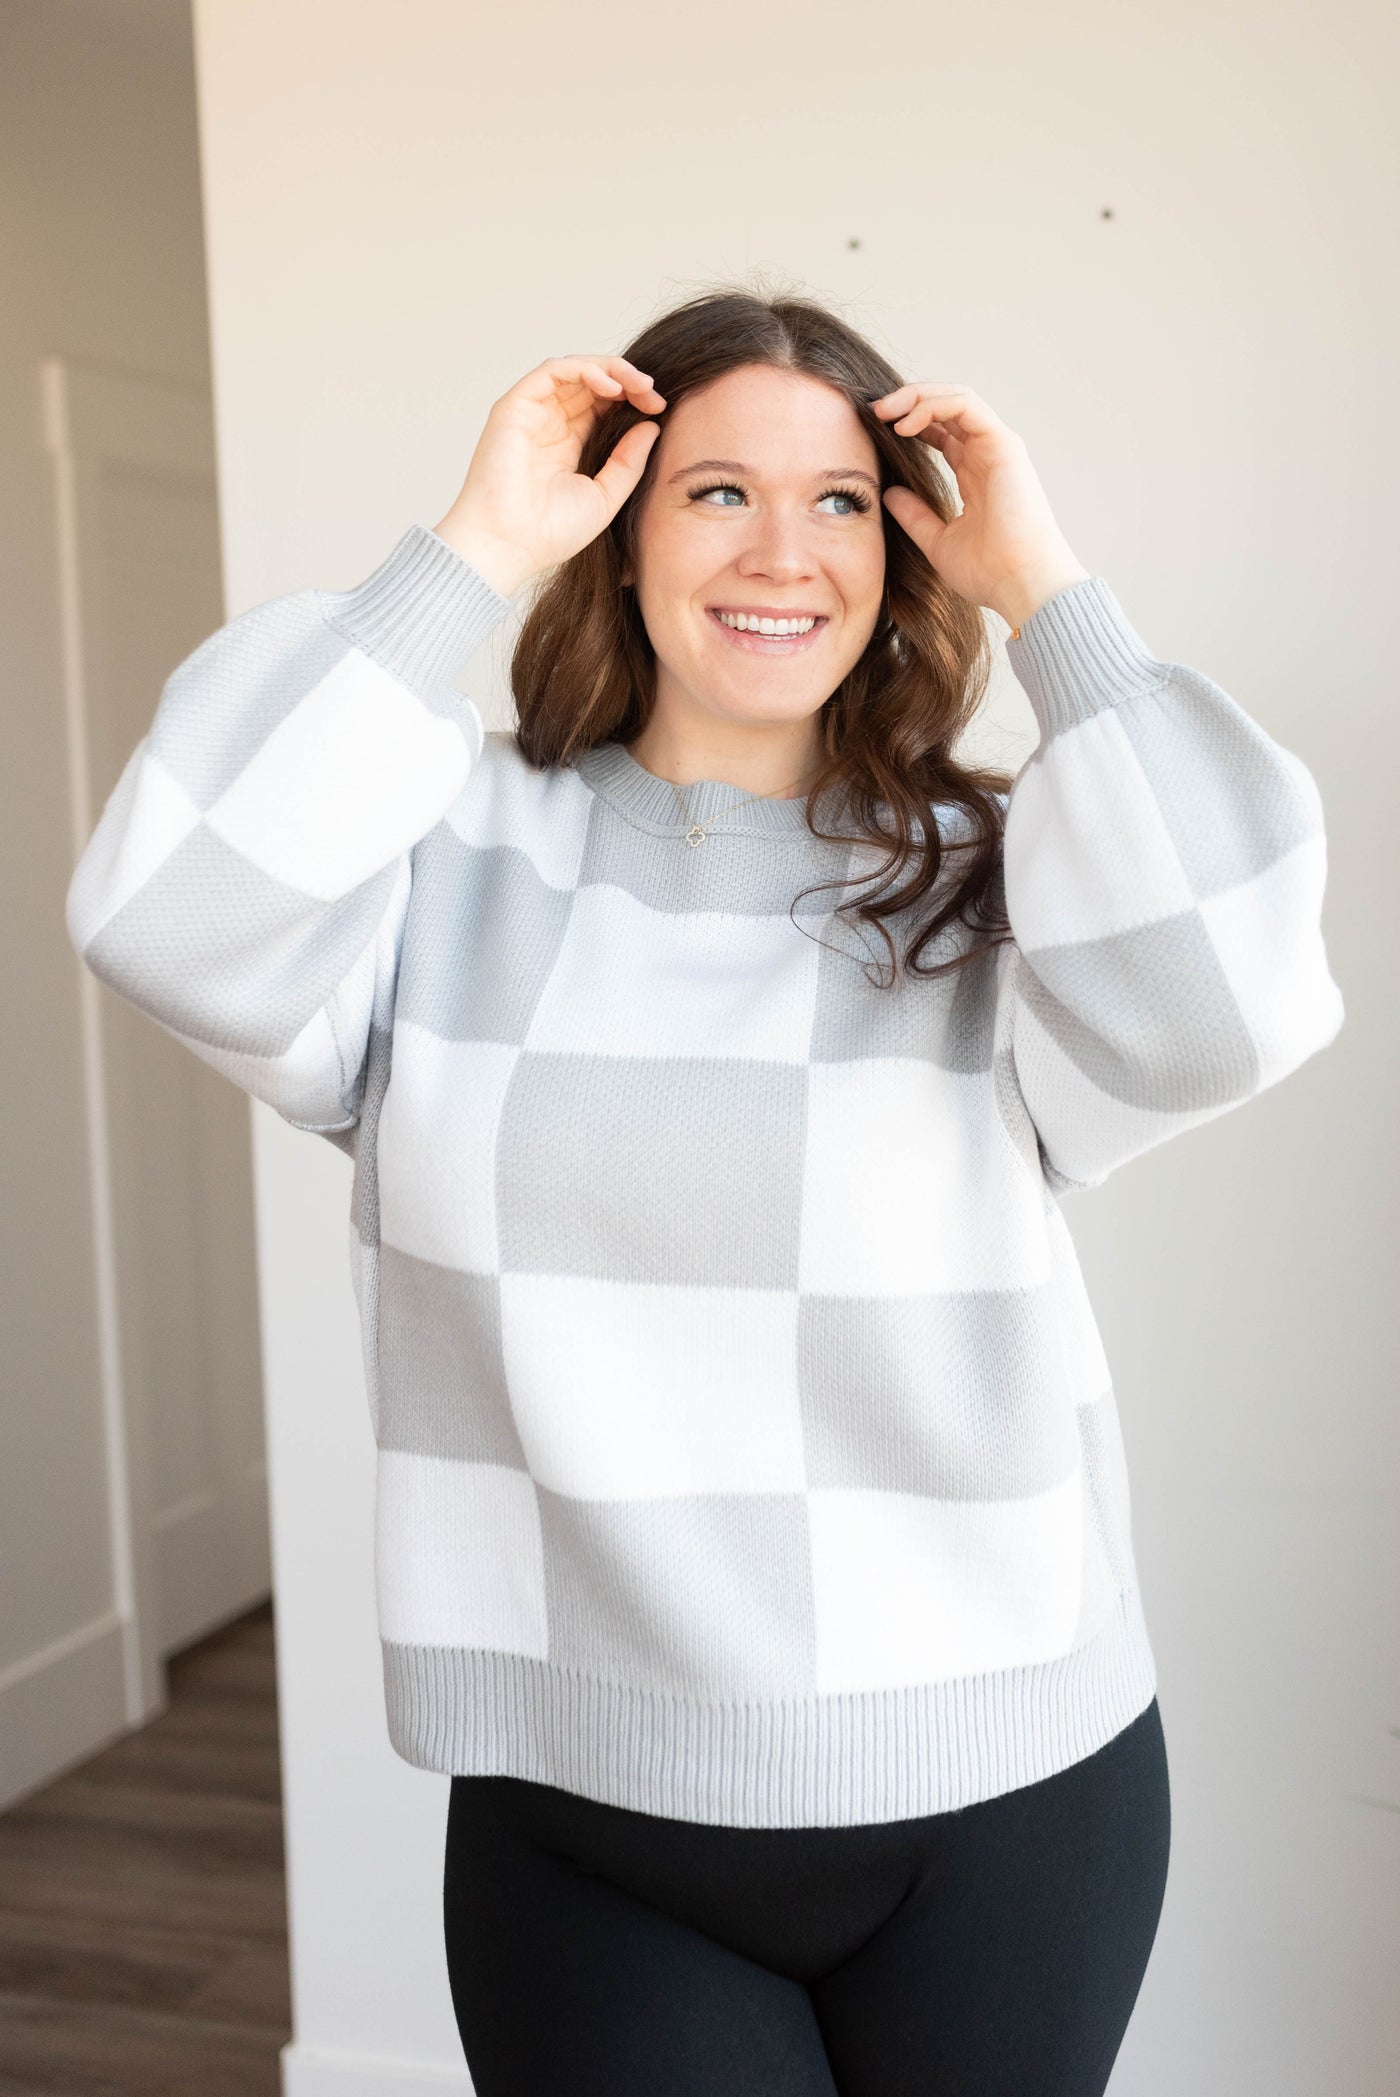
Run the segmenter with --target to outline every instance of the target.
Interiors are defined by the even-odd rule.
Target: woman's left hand
[[[944,580],[957,594],[991,608],[1016,628],[1057,591],[1089,575],[1059,530],[1022,438],[967,386],[926,381],[910,383],[869,404],[876,417],[893,423],[897,434],[921,439],[939,451],[953,471],[962,503],[961,513],[946,523],[910,489],[893,485],[883,493],[886,506]]]

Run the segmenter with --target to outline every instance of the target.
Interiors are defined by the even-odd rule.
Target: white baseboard
[[[473,2097],[473,2085],[465,2067],[447,2068],[369,2058],[359,2055],[329,2053],[292,2042],[281,2050],[282,2097]]]
[[[123,1622],[109,1612],[11,1665],[0,1676],[0,1810],[18,1802],[127,1732],[123,1661]]]

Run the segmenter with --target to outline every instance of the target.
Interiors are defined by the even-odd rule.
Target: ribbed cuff
[[[1095,575],[1068,585],[1045,602],[1021,625],[1019,638],[1006,640],[1006,652],[1012,668],[1029,697],[1044,739],[1160,683],[1170,667],[1154,657],[1127,618],[1107,580]]]
[[[415,524],[406,531],[390,555],[365,581],[348,591],[323,594],[327,622],[409,684],[429,689],[453,684],[463,665],[510,609],[510,602],[429,528]]]

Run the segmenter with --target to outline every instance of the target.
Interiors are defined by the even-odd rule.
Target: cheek
[[[637,603],[652,646],[660,662],[679,665],[693,657],[698,647],[693,602],[709,580],[695,557],[695,549],[684,532],[661,524],[638,536],[636,559]]]
[[[700,583],[694,547],[688,544],[686,533],[667,526],[652,527],[639,541],[637,557],[638,582],[644,605],[651,615],[661,620],[675,619]]]
[[[880,532],[846,548],[839,578],[849,617],[856,623],[873,625],[883,596],[886,568],[884,534]]]

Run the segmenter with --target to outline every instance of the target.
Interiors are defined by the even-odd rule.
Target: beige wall
[[[369,571],[408,523],[446,509],[490,400],[545,354],[619,346],[661,298],[761,263],[847,301],[911,373],[969,380],[1025,435],[1071,540],[1159,654],[1202,667],[1315,769],[1332,826],[1329,946],[1350,1014],[1340,1042],[1275,1093],[1126,1169],[1101,1192],[1068,1203],[1116,1371],[1174,1786],[1176,1847],[1158,1946],[1113,2085],[1120,2097],[1378,2097],[1396,2058],[1400,1839],[1400,1662],[1391,1169],[1395,735],[1391,570],[1397,460],[1394,285],[1381,260],[1394,227],[1395,25],[1381,5],[1195,0],[1127,8],[1109,0],[964,6],[715,0],[706,9],[408,0],[196,0],[228,584],[233,609],[303,585],[344,586]],[[299,2043],[288,2062],[289,2091],[409,2091],[459,2060],[441,1965],[438,1895],[445,1781],[398,1765],[384,1740],[369,1565],[372,1458],[343,1261],[346,1162],[258,1112],[257,1127]],[[500,651],[479,663],[473,688],[501,700]],[[1010,744],[1025,730],[1013,695],[1003,712]]]
[[[57,537],[50,461],[45,449],[38,364],[46,353],[208,384],[207,329],[189,20],[179,0],[0,0],[0,660],[3,664],[4,763],[0,763],[0,937],[6,995],[0,1037],[0,1181],[5,1197],[0,1213],[0,1563],[0,1796],[12,1790],[7,1750],[43,1760],[44,1742],[82,1752],[96,1684],[73,1673],[95,1663],[108,1689],[119,1595],[108,1501],[112,1488],[104,1436],[79,1006],[79,967],[63,928],[63,901],[75,856],[62,673]]]

